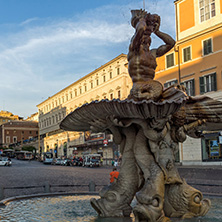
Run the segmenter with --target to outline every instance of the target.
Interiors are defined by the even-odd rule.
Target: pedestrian
[[[114,166],[114,160],[112,160],[112,166]]]
[[[118,162],[116,158],[115,161],[114,166],[117,167],[118,166]]]
[[[112,172],[110,172],[110,183],[113,183],[118,177],[119,176],[119,172],[118,172],[116,167],[114,167]]]

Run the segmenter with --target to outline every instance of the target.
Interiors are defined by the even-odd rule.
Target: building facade
[[[81,156],[85,153],[101,153],[105,162],[110,161],[119,155],[117,146],[113,142],[112,135],[99,134],[95,135],[88,132],[65,132],[58,127],[63,118],[68,114],[84,104],[97,100],[107,99],[111,100],[115,98],[126,99],[132,86],[132,81],[128,74],[127,63],[127,58],[125,54],[121,54],[112,60],[78,80],[41,103],[37,105],[39,116],[39,130],[41,138],[44,138],[44,143],[43,147],[39,147],[39,152],[42,153],[47,151],[51,151],[55,157],[62,156]]]
[[[21,120],[22,118],[17,115],[15,115],[10,112],[1,110],[0,113],[0,125],[1,125],[5,123],[10,122],[12,120]]]
[[[37,122],[27,121],[20,121],[12,120],[12,121],[5,123],[0,126],[0,146],[6,148],[10,147],[14,148],[15,147],[19,147],[21,148],[26,145],[29,141],[33,141],[38,139],[38,124]]]
[[[173,84],[178,83],[184,85],[186,88],[188,95],[192,96],[201,95],[205,95],[213,98],[222,101],[222,65],[221,61],[222,55],[222,0],[175,0],[176,24],[176,45],[172,50],[162,57],[158,59],[158,66],[156,72],[156,79],[162,83],[164,87],[168,87]],[[180,148],[180,161],[184,164],[213,164],[222,164],[222,145],[220,139],[221,132],[209,132],[205,131],[202,139],[196,139],[188,138]]]

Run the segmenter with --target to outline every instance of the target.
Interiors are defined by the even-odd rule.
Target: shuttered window
[[[180,84],[183,85],[184,85],[186,89],[187,94],[190,96],[195,96],[195,84],[194,79],[186,81],[185,81]]]
[[[168,55],[166,55],[166,64],[167,68],[174,66],[174,54],[172,53]]]
[[[188,48],[184,48],[183,51],[183,62],[187,62],[187,61],[191,60],[191,47],[186,47]]]
[[[178,83],[178,80],[175,80],[171,81],[164,83],[164,88],[167,88],[173,85]]]
[[[213,49],[212,51],[212,39],[208,39],[204,41],[203,42],[203,53],[204,55],[208,55],[208,54],[212,53]]]
[[[200,90],[200,94],[206,93],[207,92],[216,91],[217,89],[216,73],[211,74],[206,76],[199,77]]]

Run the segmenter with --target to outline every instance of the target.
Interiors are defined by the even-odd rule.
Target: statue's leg
[[[136,133],[134,127],[130,127],[126,128],[123,128],[123,133],[125,138],[122,145],[123,146],[122,160],[119,177],[118,177],[117,181],[101,191],[100,194],[101,198],[97,200],[95,199],[91,199],[91,204],[101,217],[116,217],[129,216],[132,210],[130,205],[133,198],[138,190],[139,184],[139,177],[138,170],[135,159],[133,151],[133,145],[135,141],[135,137]]]
[[[197,216],[204,216],[208,211],[211,205],[211,201],[207,199],[203,199],[202,193],[198,190],[188,185],[184,179],[182,184],[174,184],[166,185],[165,194],[164,211],[167,216],[172,217],[178,217],[183,219],[186,218],[191,218]]]
[[[142,170],[145,181],[143,188],[136,194],[136,197],[138,202],[136,206],[134,207],[133,212],[134,213],[136,222],[142,221],[155,222],[162,222],[171,221],[164,215],[163,208],[164,199],[165,185],[164,176],[163,172],[156,162],[155,162],[154,158],[149,149],[147,139],[144,135],[142,129],[138,133],[136,138],[134,150],[137,163],[141,170]]]

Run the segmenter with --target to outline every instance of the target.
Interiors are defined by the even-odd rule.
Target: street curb
[[[222,198],[222,193],[208,193],[202,192],[203,195],[209,197],[218,197]]]
[[[42,197],[46,197],[61,196],[66,196],[73,195],[71,196],[84,195],[99,195],[99,193],[97,192],[83,192],[79,191],[81,192],[74,192],[58,193],[59,192],[53,193],[44,193],[29,195],[25,195],[12,197],[4,199],[0,201],[0,207],[3,207],[7,205],[7,203],[14,201],[26,199]]]

